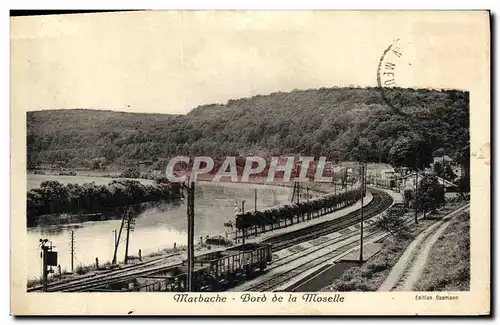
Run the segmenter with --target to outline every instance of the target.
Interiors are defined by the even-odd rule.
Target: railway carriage
[[[261,243],[247,243],[222,250],[210,252],[202,255],[195,256],[193,268],[193,277],[194,291],[221,291],[239,281],[253,274],[258,270],[263,271],[272,261],[272,257],[271,244]],[[134,291],[186,291],[187,285],[187,260],[184,260],[182,264],[147,276],[150,279],[156,279],[156,281],[143,281],[134,286]]]

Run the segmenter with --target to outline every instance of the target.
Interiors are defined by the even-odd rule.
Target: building
[[[397,182],[400,193],[404,193],[404,191],[408,189],[415,190],[416,173],[414,172],[401,177],[400,177]],[[439,184],[444,184],[445,188],[445,192],[455,192],[457,189],[457,185],[440,177],[437,177]],[[433,175],[433,172],[418,172],[418,178],[419,182],[424,176]]]
[[[437,162],[441,163],[446,162],[453,163],[453,159],[447,155],[442,156],[434,157],[433,158],[433,164],[437,163]]]
[[[380,178],[383,179],[394,179],[395,177],[396,172],[394,168],[389,168],[391,169],[385,169],[380,171]]]

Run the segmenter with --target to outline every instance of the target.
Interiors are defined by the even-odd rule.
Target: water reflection
[[[76,222],[67,220],[62,223],[49,225],[39,221],[37,226],[28,228],[28,277],[39,276],[40,272],[40,266],[38,242],[41,237],[50,239],[59,253],[59,263],[63,269],[69,270],[70,260],[70,232],[74,231],[75,245],[75,265],[94,263],[96,256],[102,262],[111,260],[114,247],[114,230],[119,230],[124,208],[112,212],[104,213],[101,221]],[[197,185],[195,193],[195,234],[196,238],[225,233],[224,221],[233,220],[235,211],[235,202],[239,207],[245,199],[245,211],[254,209],[254,189],[257,188],[257,208],[260,209],[282,203],[287,202],[291,189],[273,186],[255,186],[247,184],[228,184],[202,183]],[[131,255],[137,255],[140,248],[143,255],[173,246],[173,244],[184,245],[187,239],[186,232],[186,202],[166,203],[155,202],[133,207],[132,212],[136,217],[135,227],[130,237],[129,251]],[[124,250],[124,244],[120,244],[118,254],[119,260],[123,260]]]

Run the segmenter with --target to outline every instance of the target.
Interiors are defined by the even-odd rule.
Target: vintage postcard
[[[486,315],[490,313],[490,12],[482,11],[143,11],[11,17],[11,312],[16,315]]]

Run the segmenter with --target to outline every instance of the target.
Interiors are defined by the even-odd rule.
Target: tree
[[[414,170],[417,169],[422,170],[432,162],[432,147],[430,141],[421,135],[419,134],[413,133],[408,136],[398,138],[394,144],[390,151],[391,161],[394,166],[405,166]]]
[[[128,169],[121,173],[120,177],[127,178],[138,178],[140,177],[140,173],[137,169],[131,168]]]
[[[462,176],[470,177],[470,145],[471,144],[467,143],[468,144],[458,149],[455,153],[455,161],[461,166],[462,172]]]
[[[405,207],[407,207],[408,209],[410,202],[412,202],[414,199],[414,193],[413,189],[405,189],[403,193],[404,203]]]
[[[409,234],[409,229],[407,223],[406,223],[402,213],[398,213],[390,209],[380,217],[374,224],[375,229],[383,231],[388,232],[396,238],[406,238]]]
[[[435,209],[439,207],[445,203],[444,190],[442,184],[440,184],[436,176],[425,175],[420,182],[418,190],[417,205],[419,210],[424,212],[424,219],[426,216],[426,212]]]
[[[459,192],[461,196],[465,196],[465,194],[470,192],[470,179],[468,173],[460,178],[459,178],[457,183],[458,191]]]
[[[381,163],[383,159],[383,157],[385,150],[385,142],[383,139],[379,138],[375,143],[376,150],[377,154],[378,163]]]
[[[461,91],[432,91],[424,89],[395,89],[390,97],[395,106],[409,105],[418,111],[418,118],[408,118],[389,113],[376,88],[343,88],[298,90],[234,100],[224,104],[203,105],[193,109],[189,114],[181,115],[126,113],[92,110],[47,110],[27,113],[27,140],[28,166],[33,167],[64,160],[73,167],[92,166],[91,160],[96,157],[107,157],[106,165],[119,166],[133,166],[140,160],[150,160],[188,154],[207,155],[235,155],[235,153],[253,154],[257,151],[269,152],[277,155],[295,153],[335,156],[341,160],[350,159],[385,162],[396,162],[395,165],[414,167],[419,152],[419,165],[429,165],[427,149],[445,148],[450,154],[463,149],[469,137],[468,122],[468,93]]]
[[[449,181],[454,181],[456,177],[456,175],[453,170],[449,162],[444,162],[444,164],[438,161],[439,162],[434,163],[434,171],[436,175],[437,176]]]

